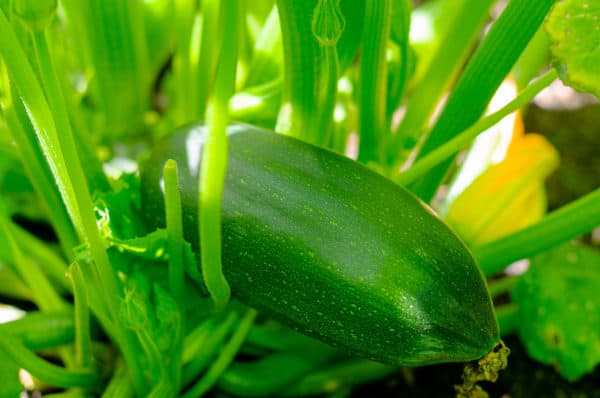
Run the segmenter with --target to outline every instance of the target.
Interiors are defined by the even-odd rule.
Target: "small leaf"
[[[537,256],[532,261],[529,271],[521,277],[512,294],[513,301],[519,305],[520,317],[518,332],[530,356],[544,363],[553,365],[566,379],[575,380],[589,372],[600,362],[600,296],[597,291],[600,284],[600,252],[584,246],[573,244],[567,244]]]
[[[600,98],[600,2],[593,0],[565,0],[556,4],[549,16],[545,26],[552,42],[551,50],[555,59],[556,67],[562,80],[578,90],[591,93]]]

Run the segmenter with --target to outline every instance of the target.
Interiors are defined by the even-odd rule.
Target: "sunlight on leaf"
[[[593,0],[566,0],[556,4],[550,14],[545,26],[552,41],[551,51],[555,59],[556,67],[560,74],[562,80],[580,91],[589,92],[600,98],[600,48],[599,44],[600,28],[600,2]]]

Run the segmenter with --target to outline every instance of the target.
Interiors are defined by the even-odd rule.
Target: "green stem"
[[[124,398],[133,398],[135,395],[135,391],[127,372],[127,368],[123,360],[120,357],[108,385],[102,394],[102,398],[111,398],[115,397]]]
[[[257,314],[255,310],[251,309],[246,312],[237,329],[222,350],[218,357],[207,371],[205,375],[184,394],[182,398],[191,398],[201,396],[210,390],[215,384],[221,375],[233,360],[235,356],[241,347],[249,330],[252,325]]]
[[[44,398],[85,398],[90,397],[88,393],[79,389],[72,389],[62,392],[58,393],[44,394]]]
[[[318,44],[313,35],[311,28],[311,24],[315,1],[276,0],[280,24],[283,47],[284,72],[283,81],[283,104],[277,122],[276,131],[283,134],[293,136],[316,144],[317,126],[317,117],[318,73],[320,65]]]
[[[91,65],[84,65],[93,69],[94,77],[90,80],[91,92],[98,109],[95,115],[101,117],[101,132],[110,134],[108,138],[116,135],[131,134],[132,130],[139,129],[143,126],[144,115],[149,106],[150,85],[152,79],[146,41],[143,13],[143,1],[104,0],[100,2],[83,2],[79,0],[62,0],[63,5],[69,17],[69,25],[73,27],[75,33],[82,33],[82,37],[72,37],[75,42],[80,42],[79,46],[86,49],[83,55]]]
[[[323,64],[323,72],[320,78],[320,83],[321,91],[318,99],[319,103],[319,113],[317,125],[317,144],[321,146],[325,146],[330,142],[331,136],[331,132],[333,121],[333,115],[336,99],[339,70],[339,64],[338,60],[337,49],[335,45],[330,45],[326,46],[321,46],[321,56]]]
[[[223,38],[222,33],[223,29],[235,31],[236,36],[240,28],[235,21],[233,25],[228,25],[220,17],[221,10],[224,10],[221,5],[222,1],[216,0],[203,0],[201,9],[202,17],[202,30],[200,44],[200,55],[196,73],[197,83],[194,99],[194,114],[200,117],[205,115],[208,99],[208,95],[211,91],[213,83],[218,72],[217,67],[219,60],[219,51],[225,48],[222,41],[227,39]],[[237,66],[237,50],[234,59]],[[234,40],[237,46],[237,35]],[[230,33],[224,32],[227,36]],[[231,40],[228,45],[232,45]],[[228,9],[224,12],[230,12]]]
[[[39,263],[41,268],[52,280],[53,284],[56,284],[72,293],[72,287],[68,280],[64,277],[68,269],[67,263],[50,247],[45,243],[16,224],[12,223],[10,226],[12,234],[19,243],[23,251],[27,253],[30,258]]]
[[[232,329],[239,325],[239,319],[237,313],[231,312],[227,316],[221,323],[215,326],[211,323],[200,329],[201,335],[196,335],[196,340],[191,340],[186,338],[184,346],[184,354],[183,358],[186,365],[183,371],[183,384],[186,385],[192,381],[197,375],[205,369],[213,355],[219,351],[225,339]]]
[[[138,339],[147,359],[146,371],[153,384],[156,379],[162,380],[167,376],[166,367],[167,366],[164,362],[159,348],[146,327],[136,331]]]
[[[34,295],[36,304],[42,311],[58,311],[65,310],[67,305],[58,294],[46,276],[36,264],[32,264],[28,261],[11,232],[10,224],[4,211],[4,203],[0,197],[0,239],[4,242],[17,272],[20,277],[31,290]]]
[[[531,256],[588,232],[600,225],[600,188],[570,203],[551,213],[539,222],[509,235],[472,249],[474,255],[478,260],[485,275],[490,276],[500,271],[512,262]]]
[[[170,158],[165,164],[163,171],[164,176],[165,198],[166,219],[168,238],[167,244],[169,255],[168,275],[170,292],[178,306],[180,312],[182,313],[185,306],[183,294],[185,273],[184,274],[183,245],[184,240],[183,235],[181,200],[180,189],[179,187],[177,163]],[[171,358],[171,376],[174,380],[174,385],[179,385],[181,378],[181,367],[183,347],[183,338],[179,335],[177,341],[174,346]],[[186,325],[183,324],[179,326],[183,331]],[[186,320],[182,317],[182,322]]]
[[[183,301],[184,271],[183,262],[183,231],[180,189],[179,187],[177,163],[170,158],[165,164],[163,171],[164,177],[166,219],[168,238],[169,262],[169,271],[168,275],[170,292],[175,299],[178,305],[182,307]]]
[[[88,184],[82,169],[69,121],[63,96],[48,47],[46,32],[33,32],[34,44],[40,68],[44,73],[43,83],[48,100],[52,107],[52,113],[55,118],[56,128],[61,131],[61,140],[57,135],[57,130],[52,131],[56,135],[50,138],[51,142],[60,143],[60,148],[62,164],[69,164],[66,178],[62,183],[69,187],[70,193],[75,200],[73,205],[74,209],[73,213],[81,222],[82,234],[89,243],[90,250],[101,284],[101,294],[109,309],[109,314],[117,314],[120,307],[119,300],[122,296],[119,286],[106,250],[106,245],[99,232],[96,222],[93,203],[89,191]],[[120,347],[127,361],[138,391],[143,391],[143,371],[135,353],[136,342],[132,333],[116,327],[114,331]]]
[[[317,346],[307,346],[299,351],[286,351],[278,352],[264,356],[252,362],[240,362],[232,364],[219,379],[219,388],[234,396],[249,396],[253,397],[266,396],[275,396],[285,388],[292,385],[310,372],[321,367],[339,352],[330,346],[324,345]],[[285,368],[285,372],[280,371]]]
[[[222,272],[221,235],[221,206],[228,155],[228,141],[226,130],[229,123],[229,101],[234,92],[237,60],[240,19],[243,14],[241,9],[242,3],[236,0],[225,0],[221,5],[222,17],[223,39],[214,91],[209,99],[206,119],[208,130],[207,142],[203,147],[199,184],[200,188],[199,195],[199,229],[201,253],[202,272],[206,286],[217,308],[222,308],[229,301],[231,290]]]
[[[488,283],[488,289],[492,298],[494,298],[502,294],[512,291],[518,281],[519,278],[515,276],[506,276]]]
[[[340,8],[339,0],[318,0],[313,12],[312,23],[312,34],[319,44],[320,72],[317,97],[318,104],[317,129],[313,135],[315,141],[318,145],[325,146],[330,142],[333,112],[335,107],[339,69],[339,61],[337,51],[337,44],[345,28],[345,20]]]
[[[545,30],[544,26],[541,26],[531,40],[516,63],[511,73],[519,89],[527,86],[531,80],[537,76],[542,68],[547,67],[549,55],[550,40]]]
[[[75,343],[77,358],[77,364],[82,368],[87,368],[91,367],[92,362],[90,324],[90,318],[87,293],[84,279],[79,266],[75,261],[70,267],[68,275],[71,280],[74,296],[75,314],[74,312],[75,326]]]
[[[171,398],[176,394],[169,378],[165,376],[160,379],[158,384],[155,385],[155,386],[148,395],[148,398]]]
[[[405,114],[393,137],[392,143],[388,148],[388,155],[390,162],[403,160],[402,152],[415,146],[423,133],[428,120],[438,104],[440,98],[460,69],[480,34],[481,27],[488,16],[488,10],[494,0],[455,0],[448,4],[442,18],[450,20],[450,25],[448,29],[440,33],[441,42],[424,73],[425,78],[420,81],[413,91],[408,102]]]
[[[8,74],[5,74],[6,80],[3,85],[6,91],[5,102],[0,101],[7,123],[19,150],[24,168],[37,194],[44,199],[42,203],[46,208],[49,219],[59,238],[59,241],[64,252],[69,258],[73,258],[73,249],[78,243],[78,237],[70,218],[67,208],[62,199],[58,188],[55,183],[48,163],[45,158],[37,139],[35,130],[28,117],[27,111],[14,85],[8,83]],[[0,71],[0,76],[4,75]]]
[[[71,310],[56,312],[47,312],[29,311],[24,317],[5,323],[0,323],[0,333],[6,333],[16,338],[28,349],[34,351],[55,348],[73,343],[75,325],[72,311]]]
[[[400,0],[392,3],[392,14],[390,20],[390,34],[398,46],[399,60],[399,65],[397,69],[393,71],[393,76],[390,82],[389,92],[387,106],[387,120],[391,120],[395,112],[400,105],[404,96],[409,71],[410,51],[410,27],[412,6],[412,0]]]
[[[173,58],[173,79],[174,91],[173,93],[175,105],[172,109],[174,114],[173,118],[176,126],[191,121],[193,115],[196,91],[195,89],[190,90],[190,87],[194,87],[195,76],[192,72],[196,59],[192,50],[191,42],[195,36],[193,33],[194,22],[196,15],[195,2],[191,0],[175,0],[175,14],[178,22],[176,25],[176,46]]]
[[[500,121],[507,115],[525,106],[533,97],[557,78],[557,72],[552,69],[536,81],[522,91],[515,99],[499,110],[492,114],[480,120],[456,136],[417,161],[413,166],[398,176],[395,181],[401,185],[409,185],[422,177],[433,168],[460,151],[467,145],[478,135],[496,124]]]
[[[99,380],[99,374],[90,370],[66,370],[61,367],[47,362],[39,358],[32,352],[26,348],[17,340],[4,332],[0,331],[0,349],[7,357],[21,368],[25,369],[35,377],[48,384],[58,387],[95,387]]]
[[[418,158],[422,158],[475,122],[484,111],[494,93],[508,74],[521,53],[544,20],[555,0],[512,0],[492,27],[470,61],[449,98],[442,112],[418,154]],[[410,189],[424,201],[429,202],[446,175],[452,163],[450,158],[431,170],[426,177],[410,185]]]
[[[519,313],[519,306],[513,303],[509,304],[502,305],[496,308],[496,315],[498,322],[500,330],[502,336],[506,336],[518,330],[520,320]]]
[[[97,229],[93,207],[86,180],[80,164],[70,126],[60,126],[61,136],[59,137],[55,120],[28,60],[3,13],[0,11],[0,53],[4,59],[15,84],[22,96],[21,98],[49,163],[65,204],[80,236],[89,242],[92,255],[102,280],[102,291],[111,313],[115,314],[119,297],[116,280],[102,240]],[[48,49],[45,35],[42,31],[33,33],[34,43],[40,69],[44,76],[43,80],[49,102],[54,104],[53,109],[59,112],[65,108],[55,70]],[[131,363],[131,369],[141,388],[143,384],[142,371],[134,353],[135,344],[130,340],[119,339],[121,348]],[[67,117],[59,115],[58,121],[68,121]]]
[[[362,359],[357,359],[340,363],[328,368],[314,373],[307,376],[288,389],[282,396],[303,396],[320,395],[326,393],[331,393],[342,388],[378,380],[391,374],[398,371],[398,368]]]
[[[58,142],[58,136],[52,114],[49,108],[42,90],[24,51],[3,12],[0,9],[0,54],[4,60],[7,69],[20,95],[19,99],[23,104],[38,138],[42,149],[56,181],[59,189],[75,228],[80,236],[82,230],[80,220],[77,214],[78,207],[73,198],[74,194],[71,186],[64,183],[68,178],[66,164],[58,148],[54,143]]]
[[[261,30],[254,43],[253,56],[249,68],[247,79],[245,83],[245,88],[264,85],[269,83],[274,80],[281,81],[284,61],[278,10],[274,4]]]
[[[280,351],[278,350],[291,351],[300,350],[308,345],[315,344],[316,340],[312,338],[286,327],[279,327],[274,329],[257,325],[254,325],[249,332],[246,343],[260,347],[262,349]]]
[[[387,120],[387,85],[388,71],[386,57],[387,44],[390,28],[391,4],[390,0],[367,0],[365,25],[363,35],[363,46],[361,55],[358,88],[359,96],[358,100],[359,112],[359,134],[360,138],[358,160],[364,163],[373,162],[380,162],[383,158],[383,152],[389,133],[389,126]]]

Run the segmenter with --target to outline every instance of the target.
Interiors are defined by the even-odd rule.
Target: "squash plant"
[[[349,394],[354,386],[396,374],[400,367],[467,361],[458,397],[484,393],[474,382],[496,378],[508,355],[499,335],[518,332],[533,358],[553,365],[570,381],[579,378],[598,364],[594,283],[576,284],[577,278],[597,279],[597,251],[567,243],[600,225],[600,191],[594,191],[545,216],[543,178],[557,166],[558,155],[544,139],[515,133],[503,163],[493,164],[497,135],[489,129],[514,112],[525,111],[530,100],[558,77],[577,88],[598,95],[599,6],[592,0],[510,0],[492,22],[488,13],[496,1],[438,0],[414,3],[408,0],[201,0],[0,0],[0,299],[13,318],[0,321],[0,396],[14,396],[24,389],[44,391],[44,396],[194,397],[213,392],[230,396],[297,396]],[[510,101],[485,112],[494,94],[510,75],[517,90]],[[505,278],[502,272],[511,262],[532,257],[532,272]],[[576,286],[577,312],[564,303],[555,287]],[[554,266],[564,283],[541,271]],[[579,331],[564,326],[586,321]],[[496,299],[510,291],[510,302]]]

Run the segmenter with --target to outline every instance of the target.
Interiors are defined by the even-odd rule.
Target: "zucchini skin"
[[[223,271],[238,299],[289,326],[351,353],[394,365],[412,366],[473,360],[489,352],[499,339],[498,326],[484,278],[466,246],[429,208],[406,190],[354,161],[295,139],[250,126],[234,124],[229,127],[229,159],[222,204],[223,242]],[[190,125],[177,131],[154,150],[142,175],[142,208],[149,228],[165,227],[163,192],[161,186],[163,164],[170,158],[178,162],[186,238],[198,249],[197,207],[198,169],[206,128],[200,125]]]

